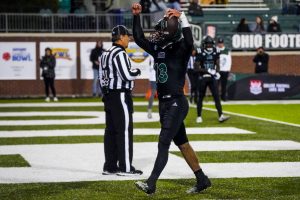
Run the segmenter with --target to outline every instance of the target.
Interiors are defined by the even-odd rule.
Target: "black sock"
[[[149,187],[155,187],[157,181],[161,173],[165,167],[167,163],[168,159],[169,147],[171,145],[167,145],[160,142],[158,146],[158,152],[154,166],[154,167],[150,176],[147,181],[146,181]]]
[[[197,181],[199,181],[203,180],[203,178],[205,175],[202,170],[203,169],[200,169],[194,172],[194,173],[196,177]]]

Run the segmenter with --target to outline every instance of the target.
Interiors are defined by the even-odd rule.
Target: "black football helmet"
[[[155,30],[155,32],[151,33],[150,37],[150,41],[154,43],[155,43],[161,47],[163,47],[168,44],[174,42],[178,41],[181,37],[181,26],[178,20],[178,18],[174,17],[171,18],[165,17],[158,21],[154,28]]]
[[[215,46],[215,42],[213,38],[209,36],[207,36],[203,39],[202,44],[203,48],[208,52],[214,51],[213,50],[213,49]]]

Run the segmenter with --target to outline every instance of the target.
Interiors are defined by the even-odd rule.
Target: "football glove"
[[[214,76],[216,74],[216,70],[214,69],[209,68],[207,71],[208,73]]]

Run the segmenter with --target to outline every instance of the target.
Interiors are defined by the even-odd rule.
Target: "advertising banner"
[[[244,76],[244,77],[232,83],[228,88],[228,99],[233,100],[269,100],[292,99],[300,99],[300,76],[271,75],[265,74],[254,74],[252,75]]]
[[[36,80],[36,42],[0,42],[0,56],[1,54],[0,63],[0,80]]]
[[[81,68],[80,74],[80,78],[83,79],[93,79],[93,73],[92,64],[90,60],[90,55],[93,48],[95,48],[96,44],[96,40],[95,42],[81,42],[80,45],[80,70]]]
[[[134,42],[130,42],[126,51],[130,59],[132,68],[139,68],[141,71],[141,75],[137,78],[140,79],[148,79],[149,77],[149,70],[151,62],[150,61],[150,55],[142,49],[135,43]],[[103,45],[104,49],[109,49],[112,45],[112,43],[110,42],[104,42]]]
[[[264,47],[265,49],[278,50],[295,50],[300,49],[300,34],[234,34],[232,37],[232,48],[237,50],[240,49],[256,49],[259,47]]]
[[[77,72],[76,63],[77,65],[76,58],[76,42],[41,42],[40,45],[40,58],[45,55],[45,49],[48,47],[52,49],[52,52],[55,56],[56,60],[56,64],[55,71],[56,77],[55,79],[65,80],[72,79],[76,79],[77,77]]]

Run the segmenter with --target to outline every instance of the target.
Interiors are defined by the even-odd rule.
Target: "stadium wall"
[[[40,42],[76,42],[77,78],[68,80],[56,80],[55,84],[58,96],[91,96],[92,80],[80,79],[80,42],[94,42],[100,39],[104,41],[110,41],[109,34],[103,34],[102,32],[101,36],[98,34],[71,34],[51,34],[0,34],[0,42],[36,42],[36,80],[0,80],[0,98],[13,97],[31,97],[44,96],[44,84],[39,75],[40,73],[39,63],[41,55],[39,54],[40,50]],[[300,59],[300,52],[268,52],[270,56],[269,70],[270,74],[300,75],[300,69],[298,62]],[[255,52],[233,52],[233,58],[232,73],[253,73],[254,69],[254,64],[252,61]],[[148,79],[140,79],[135,82],[134,95],[138,95],[140,96],[145,94],[148,88]]]

